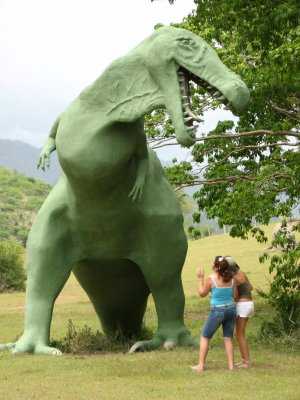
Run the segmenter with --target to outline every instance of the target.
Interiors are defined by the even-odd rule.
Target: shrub
[[[114,337],[108,337],[97,330],[94,332],[91,328],[86,325],[78,330],[70,319],[68,323],[66,336],[60,340],[51,340],[49,345],[59,348],[63,353],[82,354],[89,354],[101,352],[127,352],[137,339],[138,340],[141,338],[132,338],[130,341],[117,332]],[[151,331],[144,330],[142,334],[144,339],[148,339],[153,336]]]
[[[262,329],[267,330],[268,328],[271,332],[290,334],[297,331],[300,326],[300,243],[295,244],[293,235],[289,235],[286,230],[282,230],[276,237],[272,243],[273,247],[278,246],[283,249],[280,254],[276,254],[271,257],[269,271],[273,276],[268,293],[258,290],[258,294],[267,300],[275,309],[277,314],[273,323],[269,325],[265,325]],[[262,262],[269,258],[269,254],[265,254],[259,259]],[[293,227],[294,231],[300,231],[300,224]]]
[[[1,241],[0,244],[0,292],[9,291],[21,291],[25,289],[25,284],[26,276],[25,271],[23,267],[23,261],[24,249],[19,243],[7,241]]]
[[[287,333],[278,318],[275,317],[272,321],[263,321],[254,343],[258,341],[258,342],[276,349],[285,351],[299,351],[300,349],[299,331],[295,330]]]

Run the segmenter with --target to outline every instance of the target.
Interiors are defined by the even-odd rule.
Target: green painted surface
[[[60,354],[59,350],[48,347],[50,327],[54,302],[72,271],[89,296],[105,332],[112,335],[118,328],[127,336],[140,332],[149,293],[153,294],[158,318],[158,331],[152,340],[136,343],[130,351],[156,348],[162,344],[166,349],[176,345],[196,344],[183,322],[184,300],[181,273],[187,250],[187,241],[183,229],[183,217],[176,197],[154,152],[147,147],[142,117],[156,108],[165,107],[172,118],[178,143],[190,148],[195,142],[193,120],[198,120],[189,108],[187,76],[216,93],[237,114],[243,111],[249,99],[249,91],[241,79],[223,65],[214,50],[202,39],[188,31],[171,27],[164,27],[155,32],[126,55],[113,62],[96,81],[86,88],[56,120],[41,154],[39,165],[42,169],[50,165],[50,153],[56,149],[62,169],[62,175],[38,213],[29,236],[27,248],[28,284],[26,294],[25,327],[23,335],[16,343],[1,345],[0,349],[10,349],[14,352],[32,352],[38,354]]]

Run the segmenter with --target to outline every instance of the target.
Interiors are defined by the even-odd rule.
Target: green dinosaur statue
[[[41,208],[31,228],[27,246],[27,261],[28,281],[26,293],[25,326],[23,335],[16,342],[1,345],[0,349],[11,349],[12,353],[26,352],[38,354],[60,354],[59,350],[49,346],[50,325],[54,303],[72,271],[88,295],[100,320],[105,334],[111,334],[119,330],[127,337],[141,332],[148,295],[152,293],[158,318],[158,330],[152,339],[135,343],[130,351],[153,349],[163,345],[166,349],[176,345],[196,344],[183,323],[184,297],[181,274],[187,251],[187,242],[183,227],[183,217],[176,197],[155,154],[147,145],[144,131],[143,116],[157,108],[165,107],[172,119],[178,143],[189,148],[195,143],[195,127],[192,121],[200,119],[189,109],[188,80],[192,79],[226,104],[236,114],[242,112],[249,99],[248,89],[238,76],[224,66],[213,49],[201,38],[189,31],[172,27],[163,27],[155,32],[127,54],[113,62],[98,79],[85,89],[56,120],[40,156],[39,164],[43,169],[50,164],[50,153],[56,149],[63,173]]]

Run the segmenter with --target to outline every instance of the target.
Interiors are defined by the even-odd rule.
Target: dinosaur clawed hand
[[[48,168],[50,167],[50,153],[48,153],[42,152],[39,157],[39,158],[37,166],[38,170],[40,168],[44,171]]]
[[[56,148],[55,140],[54,139],[49,137],[40,154],[37,166],[38,170],[40,168],[44,171],[48,168],[50,167],[50,155]]]
[[[140,201],[142,197],[143,192],[144,180],[137,180],[133,188],[129,194],[128,197],[131,198],[132,202],[135,202],[136,200]]]

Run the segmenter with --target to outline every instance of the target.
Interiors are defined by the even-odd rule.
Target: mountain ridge
[[[51,162],[50,167],[44,171],[37,169],[37,163],[41,149],[24,142],[18,140],[0,139],[0,166],[7,168],[30,177],[41,179],[47,183],[53,186],[58,179],[61,170],[56,152],[53,152],[50,157]],[[173,162],[159,159],[163,166],[171,166]]]
[[[18,140],[0,139],[0,165],[11,170],[16,171],[27,176],[40,179],[53,186],[56,182],[60,173],[60,167],[56,153],[51,153],[51,163],[50,168],[45,170],[45,172],[40,169],[37,169],[37,163],[41,149],[40,149],[29,144]]]

